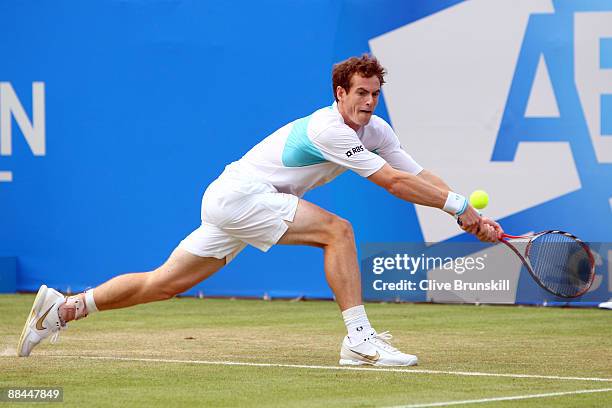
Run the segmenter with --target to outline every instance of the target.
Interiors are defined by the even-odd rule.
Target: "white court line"
[[[242,362],[220,361],[190,360],[169,359],[147,358],[118,357],[102,356],[78,356],[56,355],[51,355],[48,357],[73,358],[100,360],[131,361],[144,362],[175,363],[214,365],[240,366],[261,367],[301,368],[306,369],[336,370],[359,371],[394,372],[426,374],[436,374],[466,376],[493,377],[522,378],[564,380],[588,381],[603,382],[612,382],[612,378],[580,377],[571,377],[540,375],[522,374],[491,373],[429,370],[420,369],[400,368],[363,367],[341,366],[300,365],[292,364],[260,363]]]
[[[453,401],[432,403],[409,405],[390,407],[388,408],[415,408],[438,407],[455,405],[494,402],[500,401],[519,400],[537,398],[542,398],[559,396],[590,393],[607,392],[612,391],[612,388],[607,388],[605,389],[582,390],[541,394],[524,395],[520,396],[491,398],[472,400]]]

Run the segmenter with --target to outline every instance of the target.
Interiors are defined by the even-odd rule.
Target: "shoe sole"
[[[20,357],[26,357],[30,354],[22,355],[21,351],[28,332],[30,328],[31,323],[40,312],[41,306],[44,302],[48,289],[46,285],[42,285],[39,289],[36,296],[29,314],[22,331],[18,345],[17,354]]]
[[[361,366],[365,365],[372,366],[395,367],[416,366],[418,363],[418,359],[414,358],[416,359],[411,359],[408,363],[404,364],[383,364],[378,362],[374,363],[365,361],[342,359],[339,360],[339,364],[345,366]]]

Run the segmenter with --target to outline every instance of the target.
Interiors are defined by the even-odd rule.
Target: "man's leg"
[[[416,356],[403,353],[389,344],[391,335],[386,332],[378,334],[371,326],[362,303],[361,284],[354,234],[349,222],[305,200],[300,200],[293,221],[288,223],[289,228],[277,243],[291,245],[307,245],[321,247],[324,251],[324,267],[327,280],[336,297],[337,302],[342,312],[348,333],[342,344],[340,361],[341,365],[378,365],[401,366],[416,365],[418,360]]]
[[[342,311],[362,304],[361,289],[361,283],[355,243],[352,227],[349,222],[305,200],[300,200],[293,222],[289,223],[289,227],[278,243],[288,245],[305,245],[321,247],[324,251],[324,267],[328,283],[335,295],[337,303]]]
[[[168,299],[187,290],[211,275],[225,265],[225,259],[218,259],[210,257],[198,257],[178,247],[163,265],[153,271],[120,275],[90,291],[65,299],[62,294],[43,285],[39,290],[21,335],[18,347],[18,356],[28,356],[34,347],[47,337],[59,331],[69,321],[81,318],[94,311],[116,309],[154,301]]]
[[[192,254],[181,248],[177,248],[163,265],[153,271],[138,273],[131,273],[118,276],[102,284],[94,289],[94,298],[98,310],[107,310],[127,307],[139,304],[168,299],[173,297],[187,290],[213,274],[225,265],[225,259],[218,259],[210,257],[200,257]]]

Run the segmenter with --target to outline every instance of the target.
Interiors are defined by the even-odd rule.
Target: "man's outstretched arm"
[[[434,185],[439,188],[447,192],[452,191],[450,187],[438,176],[431,172],[425,169],[422,170],[422,171],[418,173],[417,177],[421,178],[427,182]]]
[[[417,176],[445,191],[452,191],[450,187],[440,177],[429,171],[424,169]],[[495,232],[495,236],[493,241],[497,240],[501,238],[504,232],[500,225],[495,221],[485,216],[481,216],[482,222],[484,224],[491,227]],[[485,241],[491,241],[489,234],[493,231],[491,231],[485,226],[484,231],[480,231],[476,234],[479,239]],[[467,231],[463,226],[462,228]]]
[[[449,195],[453,193],[443,180],[427,170],[423,170],[417,176],[392,168],[389,164],[385,164],[380,170],[368,177],[369,180],[382,187],[399,198],[413,203],[442,209],[454,215],[456,211],[450,208],[448,204]],[[464,212],[459,215],[464,230],[478,236],[479,239],[486,241],[496,241],[498,234],[495,227],[488,220],[484,223],[479,214],[468,204]]]
[[[382,187],[395,196],[401,199],[417,204],[443,209],[448,196],[448,191],[427,181],[422,177],[416,176],[409,173],[394,169],[389,164],[385,164],[380,170],[368,177],[369,180]]]

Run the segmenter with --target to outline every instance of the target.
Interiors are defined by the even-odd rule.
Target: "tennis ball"
[[[474,208],[479,209],[483,209],[487,206],[489,201],[489,197],[487,193],[485,191],[481,190],[476,190],[470,195],[469,199],[470,203]]]

